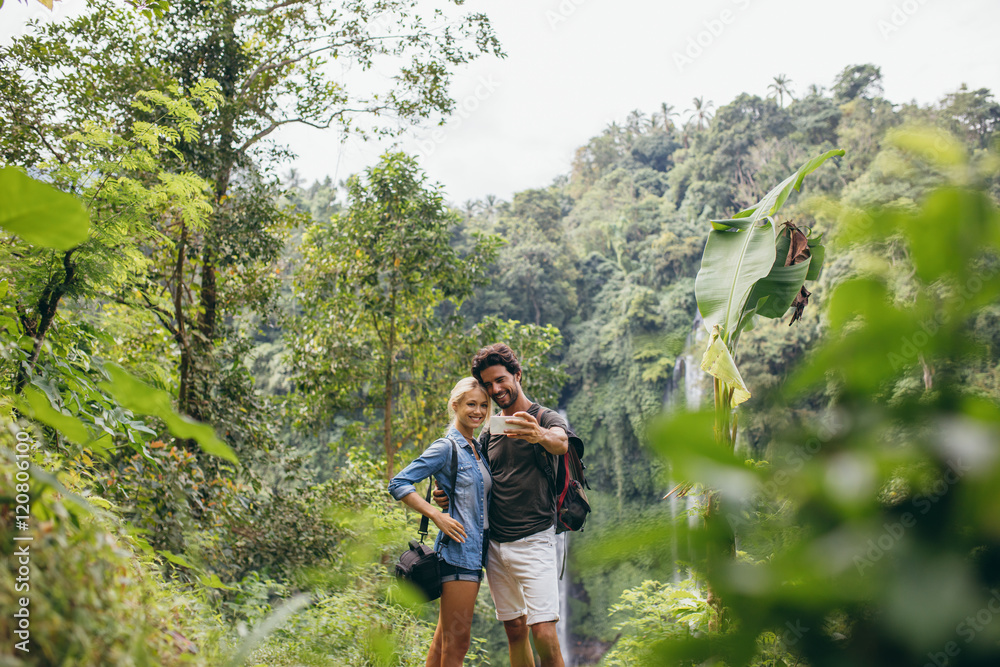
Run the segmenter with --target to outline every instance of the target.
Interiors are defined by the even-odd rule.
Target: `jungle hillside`
[[[420,156],[393,148],[364,170],[341,179],[305,180],[275,131],[291,123],[375,138],[397,137],[455,112],[449,86],[456,71],[479,58],[503,58],[505,46],[486,15],[463,5],[447,16],[409,0],[175,0],[142,3],[88,0],[85,11],[58,21],[33,23],[0,49],[0,548],[0,666],[423,666],[438,612],[392,578],[392,565],[416,533],[417,519],[386,493],[387,481],[445,432],[448,393],[482,345],[506,341],[520,356],[526,395],[562,413],[583,442],[592,513],[584,531],[566,535],[561,629],[566,665],[987,666],[1000,655],[1000,327],[1000,106],[991,90],[969,88],[956,71],[953,90],[931,104],[886,99],[879,65],[847,62],[833,81],[799,90],[778,71],[767,90],[749,90],[729,100],[667,99],[654,108],[628,110],[576,148],[569,171],[532,189],[458,202],[426,173]],[[485,584],[480,591],[466,665],[509,665],[506,639]],[[335,60],[389,75],[336,80],[327,75]]]

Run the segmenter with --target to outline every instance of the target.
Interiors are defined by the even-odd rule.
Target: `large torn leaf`
[[[794,190],[799,190],[804,178],[831,157],[844,155],[844,151],[839,149],[829,151],[806,162],[798,170],[769,192],[755,206],[742,210],[730,219],[713,221],[695,286],[697,303],[706,328],[710,333],[715,325],[720,327],[722,336],[727,342],[731,342],[755,282],[769,275],[775,262],[775,245],[779,238],[770,217],[778,211]],[[771,309],[778,309],[782,304],[774,299],[769,299]],[[778,265],[785,264],[782,258]]]

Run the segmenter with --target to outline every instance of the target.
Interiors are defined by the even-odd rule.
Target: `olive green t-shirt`
[[[510,542],[547,529],[554,524],[555,500],[551,486],[536,458],[535,445],[522,439],[512,438],[502,434],[488,434],[485,429],[479,439],[486,452],[493,480],[489,509],[490,539],[499,542]],[[559,427],[565,430],[568,436],[575,438],[564,419],[556,412],[533,403],[526,412],[538,420],[543,428]],[[547,457],[553,469],[557,462],[557,456],[550,454],[538,445],[539,455]]]

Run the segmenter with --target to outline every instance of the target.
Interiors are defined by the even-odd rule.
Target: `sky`
[[[456,204],[491,194],[508,201],[516,191],[545,186],[569,171],[575,150],[613,121],[622,122],[633,108],[652,114],[663,101],[677,107],[683,118],[697,96],[713,102],[716,109],[744,91],[764,96],[774,76],[788,75],[794,94],[804,93],[811,83],[829,88],[844,66],[871,62],[881,67],[885,97],[894,102],[934,103],[963,84],[1000,93],[1000,3],[996,0],[846,0],[819,2],[804,0],[704,0],[700,2],[637,0],[466,0],[464,9],[488,14],[508,57],[484,57],[456,71],[451,91],[458,108],[446,125],[411,128],[395,147],[418,155],[431,181],[442,184],[446,198]],[[274,135],[299,156],[282,171],[294,166],[307,181],[330,176],[338,181],[373,164],[393,143],[344,138],[338,131],[287,126]],[[50,15],[33,0],[27,6],[8,0],[0,11],[0,42],[21,31],[26,15]],[[78,11],[85,0],[61,0],[55,14]]]

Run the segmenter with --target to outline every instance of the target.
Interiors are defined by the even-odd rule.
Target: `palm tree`
[[[490,222],[493,222],[496,216],[500,202],[496,195],[488,194],[482,202],[482,210]]]
[[[714,105],[712,101],[705,102],[704,97],[697,97],[693,99],[694,108],[686,111],[689,121],[694,120],[698,130],[703,129],[704,124],[711,119],[713,114],[710,110]]]
[[[462,210],[468,220],[472,218],[477,214],[481,207],[481,203],[479,201],[470,199],[471,200],[466,200],[462,206]]]
[[[783,107],[783,98],[786,93],[790,99],[795,99],[792,95],[790,87],[791,81],[785,74],[780,74],[773,78],[773,82],[768,86],[768,90],[772,92],[771,97],[775,96],[775,95],[779,97],[779,106]]]
[[[676,111],[674,106],[664,102],[660,106],[660,111],[653,114],[652,121],[653,126],[655,127],[656,121],[658,119],[662,120],[663,125],[662,126],[664,131],[669,131],[674,128],[674,124],[671,118],[675,117],[679,117],[679,113]]]
[[[633,109],[628,115],[626,119],[626,129],[629,134],[641,134],[650,123],[646,120],[646,114],[642,111],[638,109]]]

